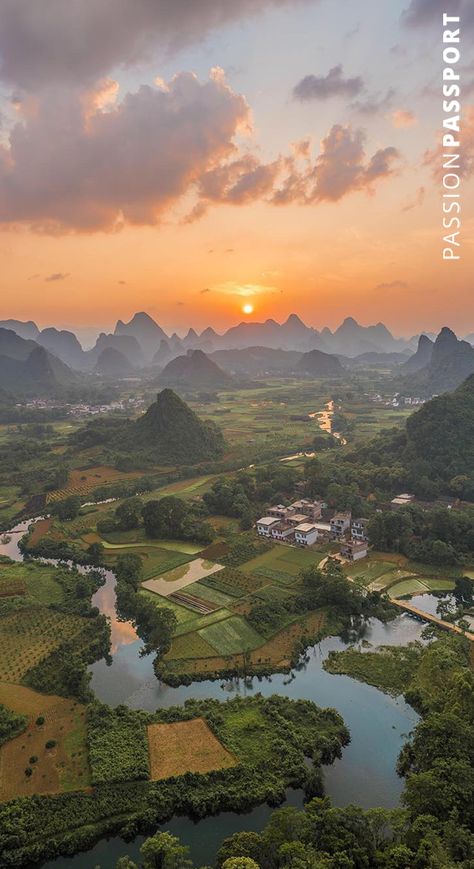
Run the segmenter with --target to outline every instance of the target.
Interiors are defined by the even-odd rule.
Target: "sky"
[[[221,330],[243,319],[284,319],[294,311],[309,325],[335,327],[348,315],[365,324],[383,321],[398,335],[450,326],[462,335],[474,331],[473,277],[474,271],[474,15],[471,0],[245,0],[58,0],[0,0],[0,318],[32,319],[43,326],[110,329],[118,318],[127,321],[135,311],[146,310],[169,332],[211,326]],[[442,10],[460,12],[463,87],[461,260],[443,263],[439,140],[442,122]]]

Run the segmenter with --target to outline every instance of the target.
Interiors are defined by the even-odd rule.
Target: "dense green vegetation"
[[[89,423],[86,428],[75,433],[72,441],[79,447],[98,445],[105,445],[117,453],[116,465],[124,471],[149,466],[154,463],[167,464],[182,462],[190,465],[208,459],[218,458],[223,452],[224,442],[221,432],[214,423],[202,420],[170,389],[163,389],[143,416],[134,421],[112,422],[112,420],[100,420]]]
[[[418,710],[423,717],[399,756],[398,771],[406,780],[401,809],[372,809],[365,811],[353,804],[343,808],[332,806],[329,799],[318,796],[307,803],[303,811],[288,807],[275,811],[263,832],[240,832],[223,841],[217,857],[216,869],[302,869],[455,869],[471,869],[474,862],[474,737],[474,677],[470,664],[470,648],[465,640],[443,635],[426,647],[419,645],[405,649],[385,648],[378,654],[351,650],[330,656],[327,666],[332,672],[346,672],[390,692],[402,686],[397,670],[400,666],[407,680],[406,697]],[[174,866],[189,866],[189,854],[175,838],[158,833],[142,848],[143,867],[147,866],[147,855],[155,855],[161,867],[166,859],[175,860]],[[122,865],[132,869],[137,865],[129,860]]]
[[[21,733],[25,728],[27,721],[26,716],[13,712],[0,703],[0,746]]]
[[[275,696],[266,699],[256,696],[251,698],[236,698],[223,704],[215,700],[189,701],[184,708],[171,707],[153,714],[120,709],[113,711],[98,704],[92,707],[89,734],[93,779],[99,782],[92,793],[76,793],[14,800],[0,807],[0,860],[3,866],[21,866],[27,862],[73,851],[91,844],[102,835],[120,830],[124,834],[134,834],[177,813],[201,817],[220,810],[243,810],[267,800],[276,805],[283,800],[287,786],[303,787],[321,792],[320,765],[333,762],[350,738],[339,714],[332,710],[320,709],[308,701],[293,701]],[[146,756],[142,734],[145,723],[171,723],[203,717],[225,747],[237,757],[237,765],[205,774],[187,774],[157,782],[127,780],[127,776],[144,777]],[[305,756],[313,760],[311,768],[305,761]],[[132,720],[135,724],[135,744],[132,732]]]
[[[369,540],[376,550],[391,552],[399,552],[417,561],[439,565],[460,565],[471,560],[474,549],[474,508],[463,510],[447,510],[443,508],[426,511],[414,504],[394,512],[376,513],[371,517],[369,525]]]
[[[103,581],[103,577],[94,570],[84,575],[74,568],[45,566],[34,563],[19,564],[12,562],[2,565],[0,583],[3,595],[0,599],[0,635],[2,646],[2,678],[13,682],[17,672],[22,683],[41,691],[90,700],[88,665],[109,652],[110,632],[106,619],[91,604],[91,597]]]
[[[474,375],[471,375],[455,392],[439,396],[427,402],[406,421],[406,429],[385,432],[352,452],[346,458],[359,468],[365,465],[366,471],[376,484],[381,468],[389,470],[388,480],[424,498],[430,499],[443,492],[448,491],[467,500],[474,500]]]

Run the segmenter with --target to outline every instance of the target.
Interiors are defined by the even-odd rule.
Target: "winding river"
[[[111,663],[101,660],[91,666],[91,686],[99,700],[112,705],[123,704],[148,710],[182,704],[186,699],[212,697],[224,700],[237,693],[250,694],[257,692],[267,695],[278,693],[288,697],[309,699],[321,706],[334,707],[340,712],[351,733],[351,743],[343,752],[343,757],[325,770],[325,789],[336,805],[356,803],[366,808],[374,806],[394,807],[398,804],[403,785],[395,772],[395,762],[403,742],[418,720],[416,713],[400,698],[391,698],[372,687],[343,676],[329,674],[321,666],[329,651],[346,648],[339,638],[330,637],[310,649],[292,674],[278,674],[271,677],[242,680],[196,682],[189,686],[172,688],[156,680],[152,665],[153,656],[140,656],[142,644],[130,622],[120,621],[116,613],[115,576],[107,570],[105,584],[94,594],[93,602],[111,621]],[[222,840],[238,830],[261,830],[273,811],[267,806],[259,806],[248,814],[225,813],[196,822],[177,816],[163,826],[190,847],[193,860],[199,865],[211,863]],[[90,850],[69,858],[58,858],[45,864],[45,869],[88,869],[99,866],[103,869],[113,869],[119,856],[127,854],[133,859],[138,857],[142,836],[129,843],[116,836],[100,842]],[[384,644],[401,645],[419,638],[423,626],[403,614],[386,626],[377,620],[369,621],[364,639],[374,645]],[[22,559],[17,543],[30,523],[25,523],[10,531],[10,542],[0,544],[0,551],[16,560]],[[303,805],[302,791],[288,791],[286,805]]]

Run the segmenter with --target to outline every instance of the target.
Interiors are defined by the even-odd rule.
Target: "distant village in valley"
[[[257,533],[261,537],[301,547],[310,547],[316,544],[334,542],[339,544],[341,557],[350,561],[356,561],[366,557],[368,553],[368,520],[364,518],[353,518],[350,511],[333,512],[331,518],[326,519],[329,507],[324,501],[302,498],[287,506],[280,504],[270,507],[265,515],[256,522]]]

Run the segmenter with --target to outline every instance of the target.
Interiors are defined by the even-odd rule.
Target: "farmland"
[[[17,712],[27,716],[28,722],[24,732],[0,748],[0,800],[8,800],[21,796],[67,792],[85,788],[91,783],[86,744],[86,708],[73,700],[66,700],[59,697],[43,695],[22,686],[0,682],[0,703]],[[31,769],[31,774],[25,775],[25,769]]]
[[[38,607],[30,610],[13,613],[0,620],[0,646],[2,650],[0,661],[0,681],[11,682],[20,682],[25,675],[66,640],[72,639],[81,632],[82,622],[75,617]]]
[[[233,755],[225,749],[212,732],[204,719],[196,718],[192,720],[166,724],[149,724],[147,730],[150,760],[150,778],[155,781],[181,775],[188,773],[206,773],[235,766],[238,762]]]
[[[89,705],[86,722],[86,738],[91,764],[92,781],[98,781],[92,793],[88,788],[76,793],[60,792],[54,797],[44,793],[40,798],[15,803],[15,836],[10,835],[6,819],[11,818],[12,804],[0,805],[0,861],[4,866],[25,863],[70,851],[72,841],[89,847],[100,837],[116,831],[117,819],[124,822],[133,816],[134,831],[164,822],[176,811],[199,818],[218,811],[247,811],[257,804],[283,799],[287,787],[303,787],[311,778],[313,765],[318,777],[322,755],[326,764],[332,763],[350,739],[340,715],[332,709],[321,709],[306,700],[295,701],[276,696],[266,698],[257,696],[245,698],[236,697],[224,703],[214,700],[192,700],[184,707],[172,707],[151,713],[119,707],[114,710],[97,703]],[[45,758],[38,758],[38,769]]]

